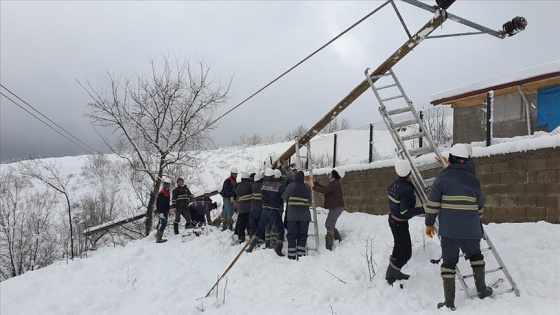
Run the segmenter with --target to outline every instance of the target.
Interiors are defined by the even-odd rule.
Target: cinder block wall
[[[481,182],[486,199],[485,213],[484,222],[533,222],[543,220],[552,223],[560,223],[560,148],[548,148],[523,152],[511,153],[479,158],[475,158],[477,176]],[[386,188],[397,177],[392,167],[361,171],[347,172],[342,184],[344,192],[347,211],[375,214],[388,214],[388,206]],[[437,175],[437,171],[431,170],[422,174],[424,178],[429,178]],[[323,199],[322,194],[315,194],[318,206],[323,206]],[[327,183],[327,176],[315,176],[322,185]]]

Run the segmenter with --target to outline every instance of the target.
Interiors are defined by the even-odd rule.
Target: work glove
[[[230,197],[230,202],[231,204],[235,204],[235,198],[234,197]]]
[[[435,227],[433,226],[426,226],[425,234],[432,239],[435,234]]]
[[[306,184],[310,186],[311,188],[313,185],[314,181],[315,181],[313,176],[309,176],[306,181]]]
[[[165,217],[163,213],[160,213],[159,216],[161,219],[164,219]]]

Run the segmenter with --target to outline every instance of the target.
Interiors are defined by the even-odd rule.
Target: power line
[[[237,105],[232,108],[210,123],[213,124],[231,112],[239,107],[252,98],[284,76],[303,63],[336,40],[362,22],[377,12],[381,9],[393,0],[387,0],[386,2],[369,13],[332,39],[309,55],[277,77],[261,88],[245,99]]]
[[[56,126],[62,130],[67,134],[76,140],[84,145],[92,151],[95,152],[96,150],[76,137],[65,129],[53,121],[43,114],[38,110],[22,99],[17,95],[1,84],[0,83],[0,87],[4,88],[7,91],[22,102],[31,108],[38,113],[43,117]]]
[[[83,146],[79,144],[60,132],[60,131],[56,129],[34,114],[19,104],[8,96],[3,93],[0,90],[0,94],[25,111],[44,124],[62,136],[82,149],[87,152],[91,154],[95,154],[95,150],[92,151],[83,147]],[[58,127],[62,129],[60,126]],[[92,147],[87,146],[90,148]]]

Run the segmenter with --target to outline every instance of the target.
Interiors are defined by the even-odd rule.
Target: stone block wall
[[[503,154],[487,157],[475,158],[477,176],[481,182],[486,200],[484,222],[533,222],[543,220],[552,223],[560,223],[560,148],[547,148],[532,151]],[[352,212],[361,212],[373,214],[388,214],[388,205],[386,189],[389,184],[396,179],[396,175],[392,167],[386,167],[361,171],[347,172],[342,184],[345,197],[346,210]],[[432,170],[421,173],[424,178],[435,177],[438,172]],[[315,176],[322,185],[327,183],[327,176]],[[316,193],[317,205],[323,206],[323,196]]]

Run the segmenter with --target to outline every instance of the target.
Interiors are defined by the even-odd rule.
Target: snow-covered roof
[[[431,97],[430,103],[434,105],[445,104],[449,104],[454,100],[461,99],[472,96],[492,90],[494,91],[522,84],[560,76],[560,60],[520,70],[504,75],[475,82],[464,86],[451,89],[434,94]]]

